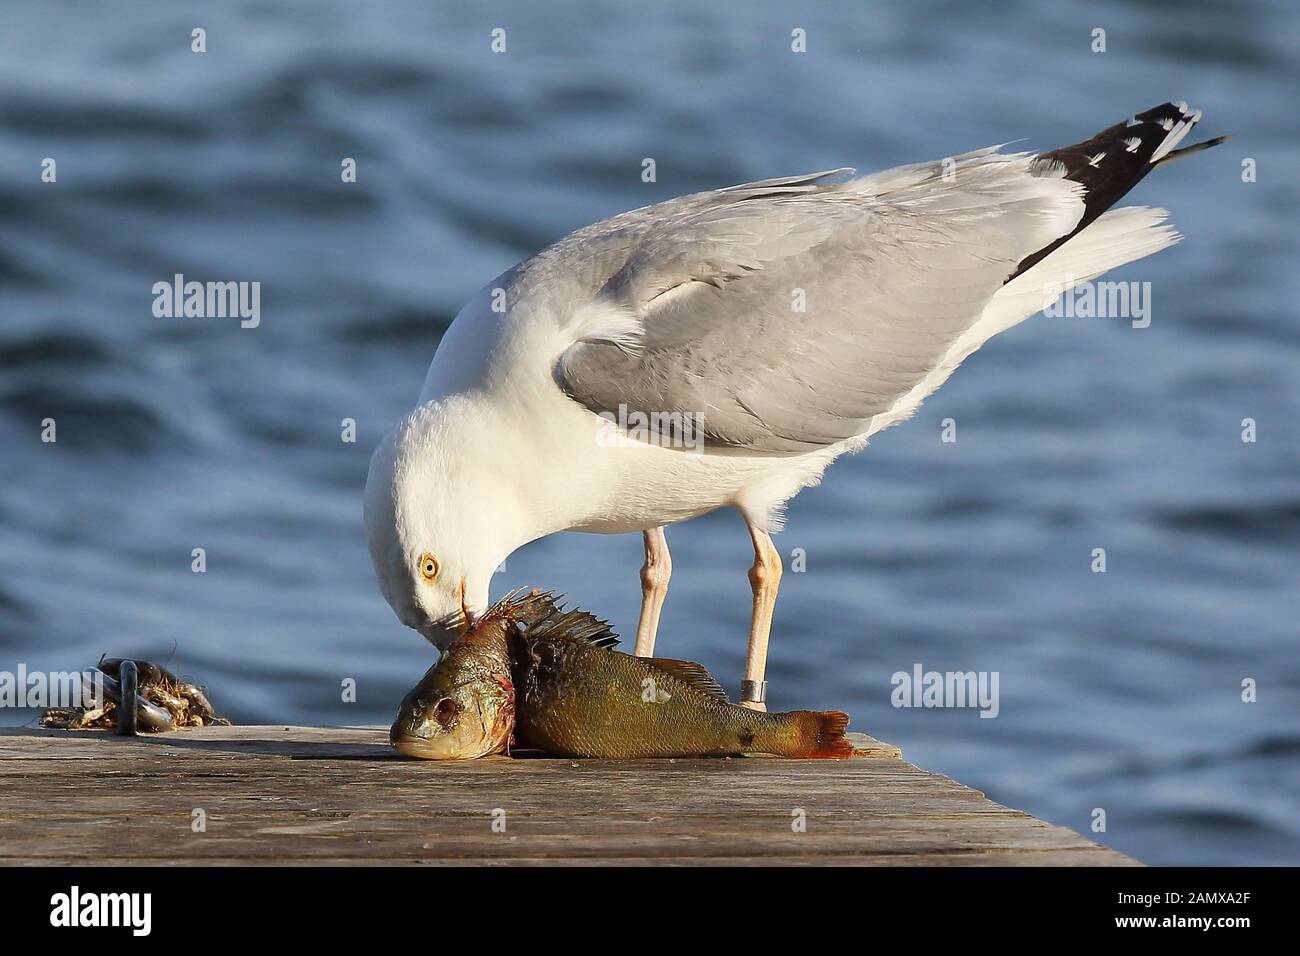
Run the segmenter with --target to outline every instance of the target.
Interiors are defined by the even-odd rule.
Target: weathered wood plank
[[[1085,849],[1028,853],[973,853],[950,857],[930,856],[923,859],[897,855],[817,857],[780,857],[758,860],[753,857],[693,857],[682,854],[662,861],[640,857],[603,857],[584,859],[469,857],[450,859],[423,858],[408,860],[378,859],[365,860],[325,856],[302,859],[287,858],[271,861],[277,866],[391,866],[395,865],[462,866],[644,866],[658,864],[681,866],[861,866],[884,867],[909,866],[962,866],[1031,867],[1054,866],[1132,866],[1133,862],[1121,856],[1118,862],[1099,860]],[[257,861],[237,857],[206,857],[202,861],[142,857],[125,859],[112,856],[94,861],[95,865],[114,866],[172,866],[200,864],[206,866],[247,866]],[[4,866],[55,866],[69,864],[65,858],[35,857],[18,860],[0,860]]]
[[[133,738],[112,738],[113,746],[127,748],[126,753],[143,753],[171,748],[210,750],[229,754],[245,752],[257,755],[314,756],[397,758],[387,744],[386,734],[374,727],[281,727],[270,725],[195,728],[164,735],[143,735]],[[106,732],[98,730],[74,731],[55,731],[42,728],[0,728],[0,758],[31,756],[34,750],[47,759],[103,758]],[[855,755],[861,757],[901,757],[901,749],[860,733],[850,733],[846,736],[855,744]],[[61,741],[56,748],[46,742],[53,739]]]
[[[978,792],[902,761],[888,745],[863,740],[863,749],[885,756],[844,761],[741,759],[654,761],[589,761],[518,757],[442,763],[402,760],[387,747],[384,728],[290,728],[286,727],[203,727],[163,736],[126,739],[99,732],[0,729],[0,863],[93,863],[503,864],[576,863],[971,865],[1131,865],[1133,861],[1063,829],[991,802]],[[206,832],[193,832],[194,811],[206,814]],[[791,826],[799,814],[807,820],[803,833]]]

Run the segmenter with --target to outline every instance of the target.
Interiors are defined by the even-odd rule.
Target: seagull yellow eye
[[[419,565],[419,571],[424,580],[428,582],[432,582],[437,578],[440,568],[438,561],[433,555],[426,553],[420,558]]]

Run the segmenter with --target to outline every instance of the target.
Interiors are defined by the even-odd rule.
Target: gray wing
[[[573,343],[561,354],[553,374],[566,394],[594,412],[616,415],[623,410],[689,415],[711,444],[769,453],[802,452],[863,435],[874,416],[887,411],[931,371],[954,341],[977,321],[986,305],[1025,257],[1070,231],[1084,211],[1078,186],[1024,154],[1006,155],[987,149],[934,164],[905,167],[842,183],[827,183],[828,174],[750,184],[635,211],[574,235],[585,262],[599,261],[592,294],[572,312]]]

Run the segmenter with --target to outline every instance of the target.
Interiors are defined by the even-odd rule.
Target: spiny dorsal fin
[[[516,591],[506,596],[497,606],[513,620],[524,626],[526,640],[545,638],[580,641],[602,648],[612,648],[620,642],[609,623],[599,619],[592,614],[577,608],[566,611],[560,603],[561,597],[552,593],[533,590],[527,593]]]
[[[725,702],[729,702],[726,692],[705,667],[697,662],[673,659],[655,658],[646,658],[646,662],[667,672],[679,680],[714,696]]]

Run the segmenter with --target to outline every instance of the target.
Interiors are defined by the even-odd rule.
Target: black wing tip
[[[1197,144],[1172,150],[1160,159],[1154,162],[1152,166],[1162,166],[1191,154],[1205,150],[1221,144],[1235,138],[1235,134],[1228,134],[1215,137]]]
[[[1154,168],[1174,159],[1217,145],[1227,138],[1222,137],[1182,149],[1175,149],[1202,117],[1201,111],[1189,109],[1187,102],[1163,103],[1103,130],[1087,140],[1037,155],[1034,165],[1044,171],[1062,169],[1065,178],[1083,186],[1084,215],[1071,232],[1022,260],[1008,282],[1036,264],[1111,208]]]
[[[1089,192],[1105,191],[1106,184],[1128,182],[1125,192],[1152,167],[1169,155],[1202,118],[1202,111],[1189,108],[1186,102],[1168,102],[1136,114],[1131,118],[1102,130],[1087,140],[1040,154],[1037,158],[1041,164],[1064,167],[1066,178],[1082,183]]]

